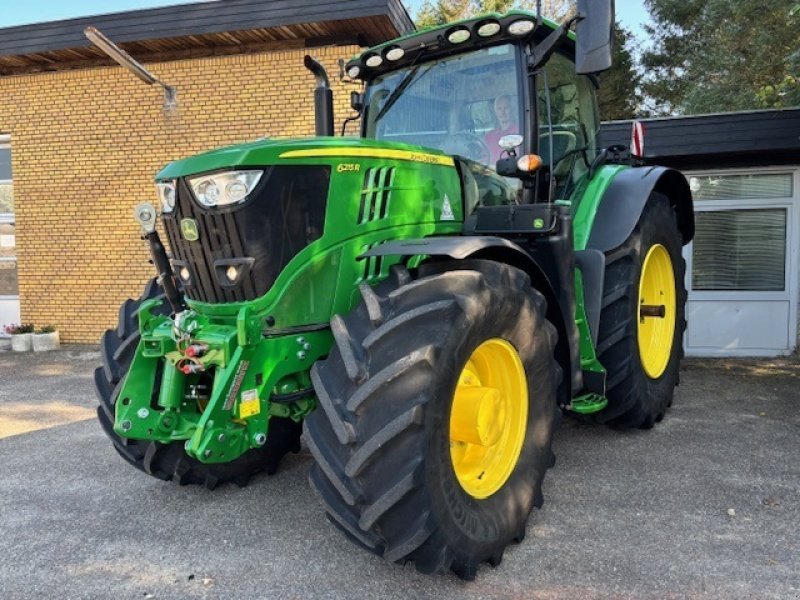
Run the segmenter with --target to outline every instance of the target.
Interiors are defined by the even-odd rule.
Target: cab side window
[[[574,64],[568,59],[556,53],[548,61],[537,79],[539,130],[539,151],[545,165],[553,164],[553,175],[556,180],[557,198],[567,198],[577,181],[587,172],[588,166],[597,154],[597,139],[599,124],[596,107],[594,86],[587,76],[576,74]],[[548,96],[550,105],[549,122],[547,104]],[[547,123],[552,123],[552,135],[549,127]]]

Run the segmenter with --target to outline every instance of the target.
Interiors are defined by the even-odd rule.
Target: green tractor
[[[307,56],[305,65],[314,73],[317,138],[255,141],[169,163],[156,177],[169,256],[156,231],[157,210],[141,204],[136,211],[159,273],[140,299],[121,305],[118,327],[102,336],[103,366],[96,371],[100,422],[121,456],[135,467],[159,479],[214,487],[227,481],[243,485],[257,472],[275,472],[282,455],[299,450],[301,432],[314,458],[310,480],[333,524],[359,545],[394,562],[412,561],[422,573],[451,570],[469,580],[483,561],[497,566],[507,545],[522,540],[532,507],[541,507],[544,472],[554,464],[553,431],[565,410],[617,427],[651,428],[671,405],[681,359],[685,299],[682,246],[693,238],[692,196],[684,176],[672,169],[637,166],[621,147],[599,149],[594,74],[610,67],[613,2],[579,2],[578,17],[559,25],[526,11],[487,15],[419,32],[369,49],[343,66],[345,76],[366,86],[351,99],[361,121],[360,137],[334,137],[331,93],[324,68]]]

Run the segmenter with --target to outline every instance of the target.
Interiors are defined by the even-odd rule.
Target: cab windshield
[[[497,142],[506,134],[521,134],[522,119],[515,47],[507,44],[478,50],[431,62],[416,64],[387,74],[373,80],[367,90],[366,103],[366,137],[388,141],[408,143],[439,149],[449,154],[462,156],[494,169],[502,151]]]

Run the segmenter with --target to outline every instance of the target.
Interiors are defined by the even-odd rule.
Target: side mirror
[[[578,18],[576,28],[576,73],[581,74],[587,74],[600,72],[609,69],[612,64],[612,47],[614,36],[614,0],[577,0]]]
[[[498,143],[502,150],[506,151],[510,156],[514,156],[516,148],[522,145],[524,139],[521,135],[515,134],[509,134],[501,137]]]
[[[351,92],[350,104],[352,109],[360,114],[362,113],[364,106],[364,95],[356,91]]]

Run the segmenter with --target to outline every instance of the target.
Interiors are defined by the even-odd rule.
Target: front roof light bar
[[[380,67],[383,63],[383,58],[378,54],[370,54],[365,58],[365,63],[367,67],[375,68]]]
[[[447,33],[447,40],[452,44],[461,44],[469,40],[471,36],[471,32],[469,28],[464,26],[460,26],[452,29]]]
[[[503,15],[497,14],[484,15],[470,20],[429,29],[369,49],[346,64],[345,71],[351,79],[369,79],[374,76],[418,61],[422,52],[428,57],[445,56],[451,53],[460,52],[467,47],[481,47],[503,43],[523,41],[543,30],[542,37],[559,25],[543,18],[544,27],[537,28],[536,15],[525,11],[511,11]]]
[[[384,54],[385,58],[390,61],[394,62],[402,59],[405,54],[405,50],[399,46],[391,46],[386,49]]]
[[[535,22],[529,19],[520,19],[511,23],[508,27],[508,32],[512,35],[519,36],[523,36],[531,32],[535,27]]]
[[[476,26],[477,33],[479,37],[483,38],[487,38],[495,35],[501,31],[502,27],[498,21],[494,20],[486,20],[488,21],[479,22]]]

